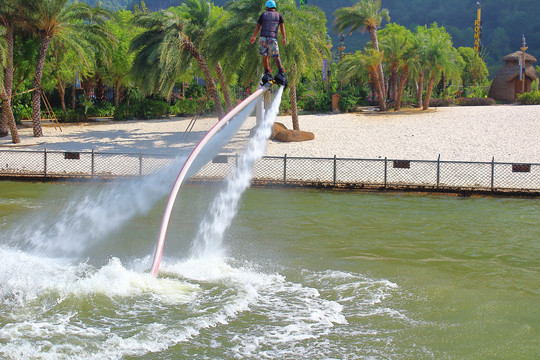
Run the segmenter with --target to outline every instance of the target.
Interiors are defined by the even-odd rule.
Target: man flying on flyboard
[[[281,44],[286,45],[286,36],[283,17],[280,13],[276,11],[276,4],[274,0],[270,0],[265,3],[266,11],[261,14],[259,18],[253,35],[250,40],[253,45],[255,43],[257,34],[261,29],[261,33],[259,41],[259,52],[263,57],[263,65],[265,69],[265,73],[261,80],[261,86],[273,80],[278,84],[286,87],[288,83],[279,55],[279,48],[277,40],[278,28],[281,32],[283,40]],[[269,56],[273,57],[278,68],[278,73],[273,79],[269,62]]]

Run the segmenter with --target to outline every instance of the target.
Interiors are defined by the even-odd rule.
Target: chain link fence
[[[497,162],[493,159],[487,162],[426,160],[339,158],[292,157],[285,155],[281,157],[265,156],[255,164],[253,171],[253,183],[257,185],[285,185],[353,188],[419,189],[425,191],[438,191],[518,192],[540,194],[540,163],[519,163]],[[49,151],[0,150],[0,177],[85,178],[112,178],[146,176],[174,163],[175,156],[168,154],[119,153]],[[227,176],[238,161],[238,155],[225,154],[217,156],[200,170],[192,179],[196,180],[220,180]]]

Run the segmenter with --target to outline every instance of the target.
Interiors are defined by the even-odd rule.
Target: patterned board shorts
[[[259,51],[260,55],[266,56],[277,57],[279,56],[279,48],[278,44],[277,39],[264,37],[260,37],[259,42]]]

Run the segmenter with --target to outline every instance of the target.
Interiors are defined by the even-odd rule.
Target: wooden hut
[[[501,101],[510,102],[515,102],[517,95],[522,94],[522,80],[520,80],[520,66],[519,62],[523,55],[523,51],[517,51],[507,55],[503,59],[505,65],[495,77],[491,85],[488,95],[488,97]],[[525,92],[531,91],[531,83],[536,79],[540,77],[540,75],[535,69],[533,65],[537,60],[535,57],[525,52]]]

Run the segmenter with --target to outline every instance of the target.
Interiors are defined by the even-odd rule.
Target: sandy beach
[[[540,106],[525,106],[499,105],[501,106],[432,108],[427,111],[408,109],[398,112],[380,113],[368,110],[359,113],[302,115],[299,120],[301,129],[315,133],[315,140],[301,143],[283,143],[269,140],[266,155],[279,156],[334,157],[373,159],[384,158],[419,160],[434,160],[440,155],[442,160],[465,161],[490,161],[494,156],[496,161],[540,163]],[[0,149],[49,150],[114,152],[173,153],[190,149],[216,122],[217,118],[200,118],[196,123],[191,133],[184,133],[190,122],[191,117],[140,121],[115,121],[107,120],[81,124],[61,124],[61,130],[46,121],[43,137],[35,138],[29,125],[18,128],[22,143],[13,145],[10,137],[0,138]],[[251,116],[225,151],[233,151],[249,136],[249,132],[256,122]],[[280,116],[277,121],[292,129],[291,116]]]

